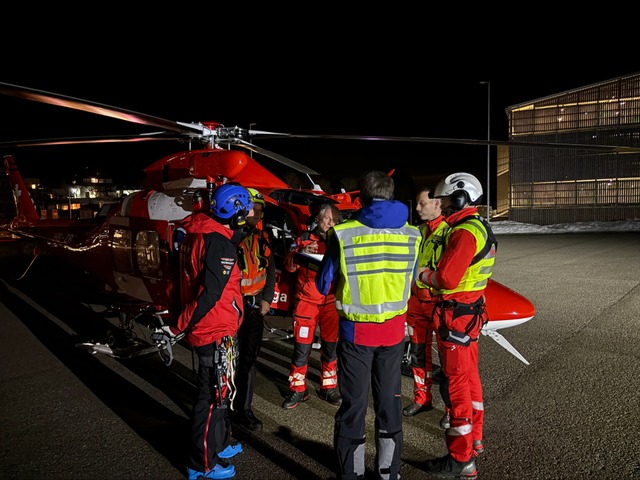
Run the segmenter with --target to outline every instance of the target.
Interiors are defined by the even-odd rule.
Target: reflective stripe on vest
[[[437,226],[429,235],[429,236],[422,241],[418,258],[418,268],[426,267],[432,270],[436,270],[437,263],[441,257],[444,247],[445,236],[447,235],[449,227],[447,223],[443,219]],[[416,285],[420,288],[433,290],[433,289],[416,278]],[[421,224],[420,229],[423,236],[425,235],[426,224]]]
[[[336,292],[336,307],[343,317],[353,321],[381,323],[406,311],[415,264],[421,240],[421,234],[417,227],[406,224],[400,228],[388,228],[372,229],[355,220],[350,220],[335,226],[333,230],[338,238],[340,249],[340,261],[342,276]]]
[[[241,291],[243,295],[256,295],[262,291],[266,283],[268,256],[270,253],[269,247],[265,245],[265,253],[261,252],[261,245],[260,236],[253,234],[249,234],[240,244],[240,252],[244,259],[243,264],[241,286]]]
[[[476,263],[469,266],[465,272],[459,284],[456,288],[449,290],[443,290],[439,293],[448,294],[463,291],[475,291],[482,290],[486,287],[488,280],[491,276],[494,263],[496,250],[494,245],[483,258]],[[445,237],[445,248],[449,237],[454,230],[461,229],[468,231],[476,238],[476,247],[475,254],[478,254],[484,247],[488,238],[488,234],[482,222],[476,218],[472,218],[452,227],[447,233]]]

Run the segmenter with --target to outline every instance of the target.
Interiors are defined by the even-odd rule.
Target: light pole
[[[490,155],[490,146],[491,145],[487,144],[487,171],[486,194],[486,202],[487,206],[486,217],[487,221],[490,221]],[[490,101],[491,81],[483,81],[479,83],[487,85],[487,139],[488,143],[491,139],[490,132],[490,120],[491,116],[490,111]]]

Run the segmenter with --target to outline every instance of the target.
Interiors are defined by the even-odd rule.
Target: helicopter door
[[[296,224],[288,212],[277,205],[267,204],[264,210],[263,226],[270,238],[276,270],[276,288],[271,306],[276,311],[290,311],[293,306],[293,299],[295,295],[296,273],[292,273],[287,271],[284,266],[286,257],[297,235],[295,229]]]

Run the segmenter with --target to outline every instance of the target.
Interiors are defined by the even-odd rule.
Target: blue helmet
[[[243,187],[239,185],[225,184],[218,187],[213,193],[210,207],[213,215],[223,220],[229,220],[230,225],[235,228],[244,224],[246,216],[253,207],[253,203],[249,192]]]

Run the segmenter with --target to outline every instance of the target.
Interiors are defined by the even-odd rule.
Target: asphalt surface
[[[640,233],[612,233],[606,234],[500,235],[494,278],[532,300],[538,312],[531,322],[501,332],[531,363],[526,366],[486,336],[480,339],[481,371],[485,396],[485,452],[478,461],[479,479],[617,479],[640,478],[640,333]],[[118,320],[87,280],[51,259],[40,258],[25,277],[17,281],[29,262],[8,245],[0,245],[0,477],[7,479],[184,479],[184,440],[188,432],[188,417],[193,395],[193,361],[189,349],[176,345],[174,362],[168,368],[157,353],[126,359],[91,354],[75,345],[86,340],[106,341],[106,333]],[[337,409],[312,394],[311,399],[292,411],[282,409],[292,343],[275,332],[265,331],[254,405],[255,414],[264,422],[264,430],[256,434],[237,427],[233,435],[243,443],[245,451],[234,459],[238,479],[335,479],[332,448],[333,416]],[[405,419],[402,480],[434,478],[423,471],[424,461],[446,453],[443,432],[438,426],[443,406],[436,393],[435,410]],[[367,478],[373,478],[373,418],[370,407],[367,431]],[[312,388],[318,385],[318,352],[314,350],[309,377]],[[411,400],[411,378],[403,377],[403,404]],[[287,328],[288,319],[270,319],[273,325]]]

